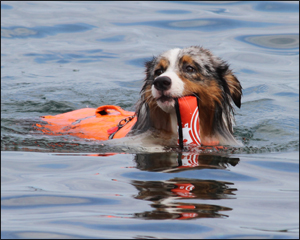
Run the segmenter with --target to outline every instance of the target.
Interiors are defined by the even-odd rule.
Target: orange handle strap
[[[96,116],[100,116],[109,114],[109,111],[107,110],[114,110],[120,112],[121,115],[127,116],[128,114],[129,113],[121,108],[122,107],[111,105],[103,105],[105,106],[101,106],[96,109]]]

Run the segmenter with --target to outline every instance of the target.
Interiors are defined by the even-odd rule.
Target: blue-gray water
[[[299,4],[295,2],[184,2],[1,2],[1,238],[255,238],[299,238]],[[192,45],[201,45],[229,62],[243,88],[242,108],[236,110],[235,136],[244,143],[244,147],[218,152],[199,152],[139,153],[134,149],[110,146],[106,144],[69,137],[44,136],[33,131],[32,124],[42,115],[56,114],[86,107],[96,107],[106,104],[118,105],[127,110],[134,110],[144,75],[144,62],[163,51],[176,47],[186,47]],[[189,167],[183,166],[189,161]]]

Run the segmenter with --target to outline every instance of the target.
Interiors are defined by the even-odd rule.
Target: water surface
[[[299,24],[299,4],[294,2],[71,2],[1,2],[1,238],[238,238],[299,238]],[[187,47],[192,45],[199,45],[209,49],[216,55],[227,60],[243,87],[242,108],[236,110],[235,137],[244,143],[244,147],[217,151],[213,149],[185,152],[171,151],[164,153],[145,153],[142,148],[119,146],[65,136],[48,136],[36,133],[31,126],[43,115],[56,114],[87,107],[96,107],[106,104],[118,105],[133,112],[144,76],[144,62],[163,51],[177,47]]]

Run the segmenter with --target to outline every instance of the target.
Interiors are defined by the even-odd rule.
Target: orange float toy
[[[117,106],[109,105],[104,105],[106,106],[101,106],[96,109],[92,108],[85,108],[53,116],[50,115],[41,117],[43,121],[42,123],[36,125],[36,129],[45,133],[49,135],[70,135],[78,137],[99,140],[106,140],[114,138],[120,138],[125,137],[132,127],[136,121],[136,116],[135,118],[134,112],[126,111],[121,108]]]
[[[111,105],[104,105],[106,106],[101,106],[96,109],[92,108],[85,108],[53,116],[50,115],[41,117],[43,121],[39,124],[34,125],[36,129],[50,135],[70,135],[82,138],[102,140],[121,138],[126,136],[136,122],[137,118],[134,112],[126,111],[117,106]],[[198,102],[196,96],[186,96],[181,98],[175,99],[175,106],[178,123],[178,145],[182,148],[187,145],[201,145],[199,122],[199,115]]]

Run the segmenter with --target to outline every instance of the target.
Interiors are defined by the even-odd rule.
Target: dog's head
[[[201,47],[194,46],[182,49],[172,49],[161,54],[145,64],[146,68],[146,76],[144,84],[141,91],[141,98],[137,106],[137,112],[138,120],[134,128],[136,130],[144,131],[152,127],[159,130],[172,131],[168,125],[171,115],[174,111],[175,103],[175,98],[192,95],[196,96],[199,100],[200,122],[200,130],[202,137],[219,138],[229,139],[232,138],[233,110],[231,103],[232,101],[237,107],[241,106],[242,87],[237,79],[233,74],[226,62],[215,56],[208,50]]]

